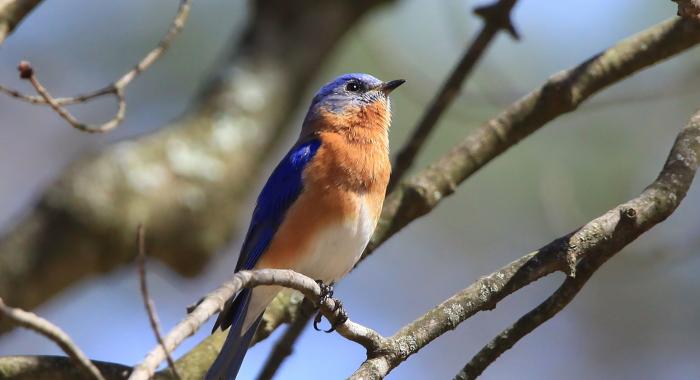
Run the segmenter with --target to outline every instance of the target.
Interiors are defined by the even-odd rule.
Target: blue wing
[[[321,144],[321,140],[313,139],[298,144],[293,147],[276,167],[258,197],[250,226],[243,244],[235,271],[248,270],[253,268],[267,248],[283,220],[287,210],[297,198],[303,189],[302,174],[305,167],[312,160]],[[220,324],[222,329],[226,329],[245,307],[247,294],[238,296],[234,302],[222,311],[213,329],[216,329]]]

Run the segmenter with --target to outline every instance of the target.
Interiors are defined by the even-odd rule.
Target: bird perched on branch
[[[391,117],[389,94],[405,81],[399,80],[383,82],[368,74],[345,74],[323,86],[313,98],[297,141],[276,167],[259,195],[249,228],[239,256],[236,271],[267,268],[291,269],[318,280],[324,284],[333,284],[350,271],[359,259],[377,224],[391,171],[389,157],[388,132]],[[244,290],[228,302],[215,324],[214,330],[230,328],[227,338],[219,355],[207,374],[208,380],[235,379],[244,357],[265,309],[282,288],[275,286],[264,286]]]

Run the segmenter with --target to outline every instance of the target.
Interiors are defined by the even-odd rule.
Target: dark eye
[[[361,90],[361,85],[356,82],[349,82],[346,86],[346,90],[352,92],[357,92]]]

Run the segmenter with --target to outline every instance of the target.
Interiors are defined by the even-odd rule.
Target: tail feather
[[[217,358],[209,370],[205,378],[207,380],[235,380],[238,372],[258,326],[262,318],[262,315],[251,325],[245,333],[242,332],[243,325],[250,301],[252,292],[249,290],[244,290],[238,296],[233,305],[231,322],[231,326],[224,344]]]

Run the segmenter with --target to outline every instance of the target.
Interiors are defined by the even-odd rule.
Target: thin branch
[[[512,23],[510,14],[517,0],[499,0],[491,5],[479,7],[474,10],[475,14],[483,19],[483,26],[452,72],[448,77],[413,131],[406,143],[399,152],[392,168],[392,173],[388,191],[393,190],[397,184],[411,167],[430,134],[443,114],[457,97],[464,82],[482,56],[493,39],[500,30],[507,31],[515,40],[520,38]]]
[[[609,259],[609,254],[583,258],[576,266],[576,277],[567,277],[559,288],[542,303],[522,317],[511,326],[503,331],[479,351],[455,377],[454,380],[474,380],[503,353],[514,346],[518,341],[554,316],[568,305],[579,292],[599,267]]]
[[[349,379],[381,379],[402,362],[441,335],[453,329],[477,312],[494,308],[500,300],[538,279],[556,271],[564,271],[574,278],[579,274],[575,271],[582,260],[591,260],[591,266],[605,261],[652,227],[661,222],[673,213],[685,196],[694,178],[700,158],[700,112],[697,112],[676,139],[665,164],[657,179],[637,197],[612,209],[573,232],[550,243],[539,250],[524,256],[496,272],[479,280],[429,311],[419,318],[399,330],[395,335],[384,341],[385,345],[375,354],[370,353],[369,357]]]
[[[30,63],[26,61],[22,61],[19,66],[20,78],[29,80],[39,96],[26,95],[16,90],[0,86],[0,91],[8,95],[30,103],[48,105],[71,126],[84,132],[95,133],[101,133],[109,131],[121,124],[125,116],[126,110],[126,102],[124,96],[125,88],[139,75],[161,57],[170,45],[175,37],[183,28],[190,11],[192,0],[181,0],[179,7],[168,31],[160,41],[156,47],[147,54],[130,70],[113,82],[102,88],[86,94],[62,98],[53,98],[48,91],[38,80]],[[83,123],[76,119],[64,106],[72,104],[83,103],[107,95],[111,95],[117,98],[118,108],[114,117],[106,122],[96,125]]]
[[[0,2],[0,45],[2,45],[8,36],[14,31],[17,26],[42,0],[5,0]]]
[[[34,331],[42,335],[56,343],[72,360],[75,364],[81,368],[92,378],[100,380],[105,380],[97,367],[91,363],[90,359],[84,354],[64,331],[47,320],[40,317],[36,314],[19,309],[10,307],[4,304],[3,300],[0,297],[0,313],[8,318],[18,325]]]
[[[145,233],[143,225],[139,225],[137,229],[137,241],[138,251],[137,260],[140,285],[140,289],[145,308],[147,312],[150,324],[157,341],[163,349],[170,369],[175,379],[182,379],[176,367],[170,351],[166,349],[162,338],[160,326],[153,300],[150,296],[147,283],[146,264]]]
[[[313,279],[290,270],[270,269],[237,272],[230,281],[226,282],[220,287],[203,298],[199,304],[177,325],[166,335],[163,345],[159,345],[150,351],[142,363],[136,366],[128,379],[133,380],[145,380],[151,377],[160,363],[165,359],[164,350],[173,351],[188,337],[192,335],[214,314],[221,311],[226,301],[235,295],[242,289],[265,285],[277,285],[297,290],[318,304],[320,297],[321,291],[318,285]],[[342,336],[363,346],[370,352],[375,350],[382,345],[385,339],[375,331],[348,320],[338,327],[336,331]],[[319,305],[325,317],[333,323],[337,320],[338,316],[335,311],[336,305],[333,299],[327,298]]]

